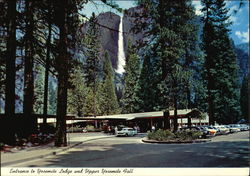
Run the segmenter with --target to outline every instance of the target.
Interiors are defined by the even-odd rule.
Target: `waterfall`
[[[116,72],[120,74],[123,74],[125,70],[124,69],[125,63],[126,65],[125,60],[124,46],[123,33],[123,17],[121,17],[120,20],[119,28],[118,43],[118,59],[117,68]]]

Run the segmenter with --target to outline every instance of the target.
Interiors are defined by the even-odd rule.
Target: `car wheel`
[[[128,137],[128,134],[126,132],[125,136]]]

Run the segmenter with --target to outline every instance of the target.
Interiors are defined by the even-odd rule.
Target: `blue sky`
[[[240,1],[238,0],[227,0],[226,3],[227,3],[227,7],[230,9],[229,14],[231,14],[230,19],[233,23],[230,27],[231,31],[230,35],[234,41],[236,45],[242,43],[250,42],[249,41],[249,2],[248,0],[244,0],[245,4],[244,6],[240,8],[236,14],[233,13],[233,11],[238,9]],[[104,12],[110,11],[118,14],[121,15],[120,13],[115,10],[108,7],[101,2],[97,0],[90,2],[86,5],[83,13],[89,16],[94,12],[97,14]],[[114,0],[121,8],[126,9],[136,6],[136,1],[124,0]],[[196,0],[192,2],[194,6],[195,6],[197,15],[201,15],[200,9],[202,8],[200,1]]]
[[[230,21],[234,22],[233,23],[230,27],[231,31],[230,35],[236,44],[245,43],[249,43],[249,2],[248,0],[244,0],[244,6],[242,6],[239,10],[239,5],[240,1],[238,0],[233,0],[229,1],[230,0],[226,1],[227,7],[230,11],[229,10],[230,17]],[[202,8],[200,1],[193,1],[193,3],[196,9],[196,13],[197,15],[201,15],[200,9]],[[238,10],[238,11],[235,15],[234,10]]]

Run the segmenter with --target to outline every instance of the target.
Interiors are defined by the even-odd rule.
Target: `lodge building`
[[[145,132],[151,129],[152,125],[156,127],[156,129],[168,127],[166,128],[172,128],[173,126],[174,110],[171,110],[167,112],[161,111],[150,112],[136,113],[126,114],[108,115],[92,117],[79,117],[72,115],[68,115],[66,121],[67,126],[69,127],[74,125],[81,124],[81,126],[85,126],[91,124],[99,127],[108,126],[112,126],[123,125],[132,127],[136,125],[140,127],[140,131]],[[177,113],[179,127],[185,126],[200,125],[209,125],[209,119],[207,114],[204,114],[202,119],[201,116],[201,112],[196,109],[184,109],[182,110],[178,110]],[[47,118],[47,123],[51,123],[55,124],[57,119],[53,118]],[[38,124],[42,124],[43,120],[42,118],[38,118]]]

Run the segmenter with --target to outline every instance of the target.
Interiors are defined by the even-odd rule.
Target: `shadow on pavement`
[[[144,144],[140,143],[136,144],[133,143],[129,144],[117,144],[111,145],[103,144],[99,143],[86,143],[78,146],[64,154],[59,155],[52,159],[47,159],[45,164],[44,162],[42,167],[249,167],[249,141],[223,142],[214,142],[198,144]],[[33,163],[27,167],[41,167],[41,165]],[[104,144],[106,141],[102,140]]]

